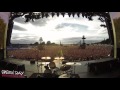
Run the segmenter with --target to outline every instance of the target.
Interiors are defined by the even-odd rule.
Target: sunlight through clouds
[[[95,37],[93,38],[97,39],[96,35],[97,36],[101,37],[101,40],[103,40],[103,38],[108,38],[108,33],[106,32],[105,34],[105,31],[107,31],[107,29],[99,26],[102,24],[104,24],[105,23],[101,23],[98,19],[98,17],[94,17],[93,19],[94,19],[93,21],[89,21],[88,19],[80,17],[79,19],[76,15],[75,15],[74,19],[73,17],[70,17],[67,15],[66,14],[64,18],[61,14],[58,18],[57,16],[51,17],[40,19],[38,19],[43,21],[36,21],[39,23],[29,22],[24,24],[24,22],[19,22],[18,18],[17,21],[14,21],[14,25],[16,25],[24,29],[25,29],[24,32],[21,30],[16,30],[13,28],[12,36],[17,38],[16,39],[16,40],[20,40],[20,38],[22,39],[28,36],[29,38],[26,39],[32,39],[33,37],[34,39],[34,40],[28,43],[34,43],[34,42],[39,40],[40,37],[42,37],[45,42],[49,41],[54,42],[60,42],[58,41],[68,38],[66,39],[70,38],[74,38],[78,37],[81,38],[84,34],[87,38],[88,40],[90,36]],[[15,34],[17,35],[19,36],[15,36]],[[20,17],[19,19],[21,19]],[[104,33],[102,33],[103,31]],[[31,37],[29,37],[30,35]],[[15,43],[14,41],[13,43]],[[14,39],[15,41],[15,38]]]

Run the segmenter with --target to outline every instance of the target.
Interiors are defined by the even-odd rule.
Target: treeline
[[[110,39],[107,39],[102,41],[101,40],[100,44],[110,44]]]
[[[49,41],[48,41],[45,43],[44,41],[40,43],[36,42],[35,41],[34,45],[58,45],[56,43]]]
[[[109,39],[105,39],[99,42],[95,43],[92,44],[110,44],[111,42],[111,40]]]
[[[34,45],[59,45],[54,43],[54,42],[48,41],[45,43],[45,42],[42,37],[39,38],[39,42],[35,42]],[[40,42],[40,43],[39,42]]]

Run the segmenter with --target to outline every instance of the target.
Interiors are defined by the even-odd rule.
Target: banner
[[[7,38],[7,28],[8,28],[8,23],[9,23],[9,16],[10,16],[10,12],[0,12],[0,51],[1,53],[0,53],[0,60],[1,58],[3,59],[3,58],[6,58],[6,38]],[[1,51],[3,51],[2,53]],[[2,57],[4,57],[2,58]]]

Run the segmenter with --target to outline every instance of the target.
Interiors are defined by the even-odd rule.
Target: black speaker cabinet
[[[0,49],[0,60],[3,60],[4,58],[4,49]]]
[[[29,64],[35,64],[35,60],[33,60],[29,62],[31,63]]]

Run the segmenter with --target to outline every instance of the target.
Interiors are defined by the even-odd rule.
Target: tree
[[[110,39],[105,39],[100,42],[98,43],[105,44],[110,44]]]
[[[32,43],[29,45],[34,45]]]
[[[40,44],[38,46],[38,50],[44,50],[44,47],[45,43],[42,38],[41,36],[39,40],[40,42]]]
[[[45,45],[45,44],[44,40],[41,44],[41,45]]]
[[[40,41],[40,45],[43,41],[43,40],[41,36],[39,40]]]
[[[61,40],[60,42],[60,46],[62,46]]]
[[[54,42],[50,44],[52,45],[57,45],[54,43]]]
[[[38,45],[40,43],[36,42],[35,41],[34,45]]]
[[[51,41],[47,41],[46,45],[47,43],[47,45],[51,45]]]

